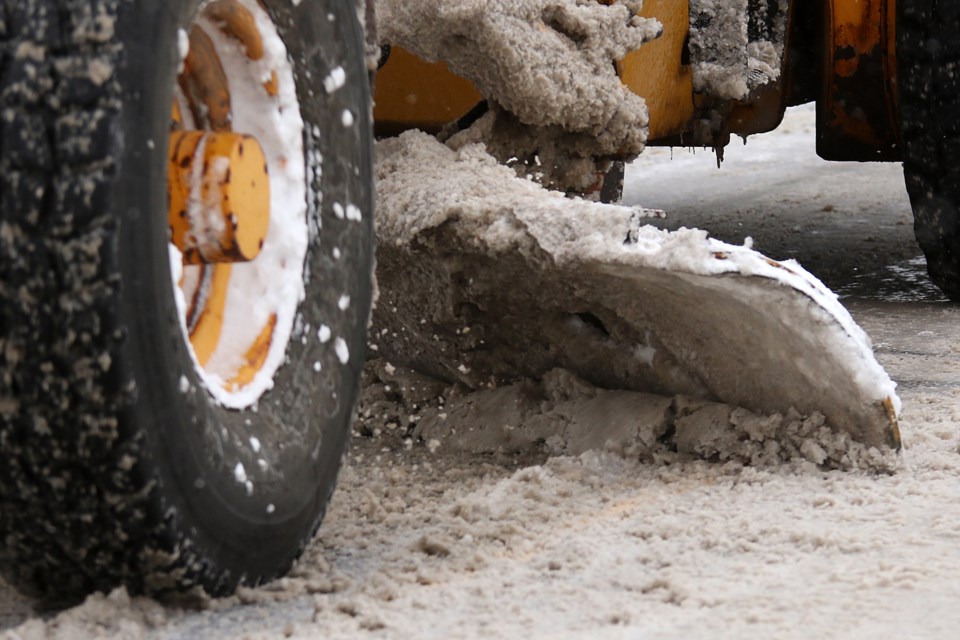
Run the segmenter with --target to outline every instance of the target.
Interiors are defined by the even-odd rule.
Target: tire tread
[[[960,301],[960,150],[960,124],[957,117],[960,107],[960,8],[956,2],[941,0],[901,0],[898,4],[898,69],[905,178],[913,209],[915,231],[918,241],[926,256],[931,278],[951,300]]]
[[[124,467],[136,458],[137,434],[120,429],[120,417],[135,395],[114,368],[114,356],[125,332],[115,324],[120,288],[116,278],[116,230],[105,213],[111,185],[110,159],[119,146],[117,92],[108,73],[119,64],[119,49],[111,43],[112,26],[117,20],[118,2],[57,2],[49,0],[6,0],[0,13],[4,70],[0,80],[0,283],[0,443],[5,463],[0,466],[0,561],[5,577],[23,591],[43,597],[71,598],[127,580],[135,584],[143,564],[126,541],[153,529],[147,504],[147,482]]]

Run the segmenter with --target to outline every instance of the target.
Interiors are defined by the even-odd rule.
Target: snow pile
[[[829,427],[869,447],[897,447],[895,417],[900,405],[892,382],[874,358],[869,341],[828,289],[794,263],[777,263],[749,249],[712,240],[696,229],[671,232],[640,226],[643,210],[571,200],[516,176],[475,145],[454,152],[427,135],[412,132],[378,144],[379,222],[378,277],[381,295],[372,330],[374,348],[389,362],[473,391],[509,386],[523,379],[541,381],[552,370],[561,369],[599,389],[641,392],[725,403],[763,415],[778,414],[795,427],[745,427],[739,433],[766,433],[759,441],[785,436],[787,431],[817,436],[820,425],[790,416],[824,416]],[[700,451],[706,456],[764,457],[763,451]],[[834,464],[846,465],[843,452],[822,454],[806,452]],[[720,421],[735,426],[742,413]]]
[[[432,452],[465,456],[488,455],[533,461],[548,456],[576,456],[592,451],[603,451],[646,463],[671,464],[698,459],[763,466],[805,461],[824,468],[861,469],[889,472],[900,466],[897,456],[891,451],[866,446],[828,427],[820,412],[805,417],[790,409],[787,414],[760,415],[728,404],[630,391],[601,389],[562,369],[550,370],[540,380],[528,378],[492,388],[473,390],[458,384],[449,384],[376,359],[368,363],[357,428],[360,435],[383,438],[384,442],[422,443]]]

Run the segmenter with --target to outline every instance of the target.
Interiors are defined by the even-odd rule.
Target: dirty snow
[[[644,100],[631,92],[620,82],[612,63],[660,33],[660,23],[634,15],[640,2],[623,2],[608,6],[576,0],[457,0],[438,2],[433,0],[378,0],[377,7],[381,42],[401,45],[428,60],[443,60],[452,70],[474,82],[490,103],[490,111],[454,139],[457,147],[480,141],[503,163],[512,158],[511,164],[521,176],[528,173],[541,182],[559,190],[585,192],[595,185],[598,172],[607,168],[603,160],[598,164],[594,157],[633,157],[643,149],[646,139],[648,116]]]
[[[686,396],[729,403],[760,413],[787,415],[794,409],[807,418],[821,412],[832,427],[872,447],[895,441],[883,403],[898,407],[894,385],[875,360],[868,340],[829,290],[795,263],[776,263],[749,248],[712,241],[697,229],[668,232],[641,224],[643,211],[570,199],[515,176],[477,146],[452,151],[425,134],[410,132],[378,145],[377,179],[382,196],[378,202],[378,280],[381,293],[373,324],[374,341],[384,358],[429,376],[474,390],[507,384],[561,367],[601,388]],[[478,329],[464,335],[463,326]]]
[[[694,87],[697,92],[718,98],[738,100],[746,99],[752,90],[780,78],[787,28],[788,3],[784,0],[690,0],[690,50]],[[752,17],[753,23],[748,21],[748,14]]]
[[[831,430],[820,412],[804,417],[795,411],[767,416],[725,404],[632,391],[600,389],[562,368],[549,371],[538,380],[530,379],[474,391],[461,385],[449,385],[411,370],[395,367],[378,359],[369,363],[358,418],[358,431],[371,436],[397,430],[420,442],[433,443],[430,449],[465,455],[549,456],[577,456],[594,450],[615,453],[629,459],[668,465],[697,458],[762,466],[802,460],[821,466],[892,471],[900,464],[891,451],[884,452],[852,441],[849,435]]]

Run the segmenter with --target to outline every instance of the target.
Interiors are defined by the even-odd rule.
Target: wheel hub
[[[231,133],[208,133],[200,131],[178,131],[171,135],[169,145],[168,185],[171,240],[182,253],[185,264],[247,262],[257,257],[264,243],[269,226],[270,196],[269,173],[262,147],[254,137]]]
[[[204,5],[194,24],[180,35],[182,62],[175,93],[168,150],[168,213],[171,247],[171,267],[179,301],[182,326],[201,381],[220,404],[237,409],[251,406],[270,387],[291,336],[298,306],[304,295],[303,268],[308,242],[306,219],[306,172],[303,157],[303,129],[292,70],[284,45],[268,15],[254,0],[219,0]]]

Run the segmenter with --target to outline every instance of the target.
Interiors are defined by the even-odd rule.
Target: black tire
[[[960,3],[944,0],[897,0],[897,63],[905,179],[914,214],[916,237],[926,256],[929,274],[936,285],[953,301],[960,302],[960,120],[956,117],[960,110]]]
[[[299,305],[297,328],[272,387],[251,410],[229,411],[211,401],[195,371],[180,327],[167,248],[166,146],[178,57],[178,30],[191,22],[199,1],[133,2],[114,0],[2,0],[0,39],[2,43],[0,173],[0,565],[4,577],[25,592],[43,597],[72,598],[125,583],[132,590],[156,593],[200,586],[215,596],[276,577],[288,569],[315,532],[335,483],[358,390],[370,304],[373,244],[370,99],[355,0],[294,3],[287,0],[262,0],[292,60],[308,158],[322,155],[322,177],[308,170],[308,216],[313,229],[305,265],[306,299]],[[343,338],[351,356],[343,366],[333,345],[315,338],[322,322]],[[343,65],[347,85],[331,93],[323,89],[324,72]],[[362,223],[333,215],[333,203],[355,203],[364,214]],[[235,472],[239,462],[256,484],[252,496]],[[341,114],[348,108],[356,115],[355,126],[347,126]]]
[[[610,204],[619,204],[622,200],[624,185],[626,163],[621,161],[614,161],[611,167],[604,176],[599,197],[600,202]]]

